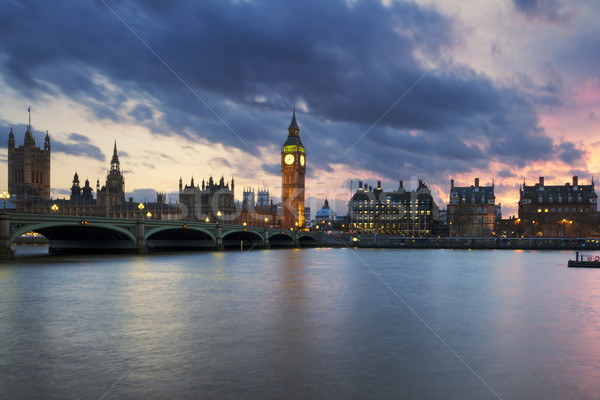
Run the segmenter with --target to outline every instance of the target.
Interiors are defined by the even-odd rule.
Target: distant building
[[[117,151],[117,145],[115,139],[113,154],[112,156],[110,169],[106,177],[105,184],[101,189],[99,179],[97,182],[97,205],[100,207],[105,207],[109,209],[114,206],[125,203],[125,186],[123,174],[120,170],[120,164]]]
[[[450,197],[447,207],[447,215],[449,234],[453,236],[477,237],[486,236],[491,236],[494,232],[494,224],[496,220],[496,210],[494,190],[494,183],[490,186],[480,186],[479,182],[479,178],[475,178],[474,185],[462,187],[454,186],[454,179],[451,180]]]
[[[194,180],[192,176],[190,184],[183,187],[182,179],[179,180],[179,203],[185,207],[180,219],[214,222],[219,221],[226,223],[234,223],[236,218],[236,210],[234,200],[234,179],[231,180],[231,187],[225,182],[223,176],[218,183],[214,182],[211,176],[206,184],[203,179],[201,187],[194,184]]]
[[[563,185],[550,186],[545,185],[544,177],[539,177],[539,182],[531,186],[524,184],[520,189],[520,196],[518,208],[519,235],[532,236],[554,237],[567,236],[592,236],[597,234],[597,201],[598,197],[594,189],[594,182],[588,185],[581,185],[577,176],[573,176],[572,184],[568,182]]]
[[[93,190],[87,178],[85,184],[81,187],[78,173],[75,172],[71,188],[71,194],[69,199],[42,199],[32,203],[27,212],[45,214],[50,213],[62,215],[79,216],[92,216],[122,218],[138,218],[142,217],[156,219],[177,219],[180,213],[180,208],[174,205],[166,204],[166,194],[158,192],[156,201],[144,203],[144,208],[140,210],[138,202],[134,203],[132,198],[125,202],[125,193],[124,178],[121,170],[115,141],[110,169],[107,174],[104,186],[100,187],[99,178],[96,185],[97,197],[94,199]]]
[[[325,199],[323,207],[319,210],[317,212],[315,216],[315,227],[319,226],[318,230],[330,230],[337,226],[337,221],[336,214],[329,206],[328,200]]]
[[[241,209],[238,209],[237,223],[241,225],[258,226],[280,226],[280,218],[277,207],[270,198],[270,193],[268,189],[263,187],[258,190],[258,196],[255,202],[255,191],[251,188],[245,188],[243,192],[243,200],[241,205]]]
[[[399,188],[390,192],[384,191],[381,187],[381,181],[378,181],[375,189],[359,180],[359,187],[348,204],[348,218],[352,230],[359,233],[411,236],[432,236],[439,219],[439,208],[431,195],[431,191],[423,181],[419,179],[419,187],[413,191],[406,191],[403,186],[403,181],[399,181]]]
[[[47,131],[45,137],[43,149],[37,146],[31,128],[30,122],[26,130],[23,145],[16,147],[15,142],[15,137],[11,127],[8,142],[8,191],[13,197],[16,207],[16,212],[31,212],[38,202],[42,200],[50,199],[50,179],[51,151],[50,138]]]
[[[71,190],[71,195],[70,199],[71,203],[76,204],[94,204],[95,202],[92,194],[93,190],[89,185],[89,181],[90,180],[86,179],[84,187],[80,187],[80,183],[79,178],[77,172],[75,172],[73,183]]]

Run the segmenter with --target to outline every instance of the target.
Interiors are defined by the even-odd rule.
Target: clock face
[[[305,162],[305,157],[304,155],[300,155],[300,165],[303,166],[304,166]]]
[[[294,155],[292,154],[287,154],[284,159],[284,162],[288,165],[292,164],[294,161]]]

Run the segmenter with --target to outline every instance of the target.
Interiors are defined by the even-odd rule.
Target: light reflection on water
[[[596,398],[600,388],[600,269],[567,269],[568,252],[500,251],[306,249],[242,252],[218,252],[119,256],[21,257],[0,267],[0,398],[106,398],[418,398],[477,399],[496,398],[485,383],[502,398]],[[445,345],[403,304],[403,300],[441,337]],[[485,385],[448,349],[447,344],[483,379]]]

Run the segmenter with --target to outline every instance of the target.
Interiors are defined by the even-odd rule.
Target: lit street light
[[[9,191],[3,190],[0,194],[0,199],[2,199],[4,203],[3,211],[4,210],[6,210],[6,202],[10,197],[10,193],[7,192]]]
[[[57,204],[53,204],[51,207],[51,211],[55,213],[59,210],[59,206]]]

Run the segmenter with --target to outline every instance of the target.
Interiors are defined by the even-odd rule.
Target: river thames
[[[469,250],[301,249],[154,254],[150,255],[24,256],[23,252],[40,253],[45,247],[19,248],[17,260],[0,264],[0,399],[138,399],[142,398],[291,399],[597,399],[600,392],[600,269],[568,269],[567,261],[574,253],[557,251]]]

